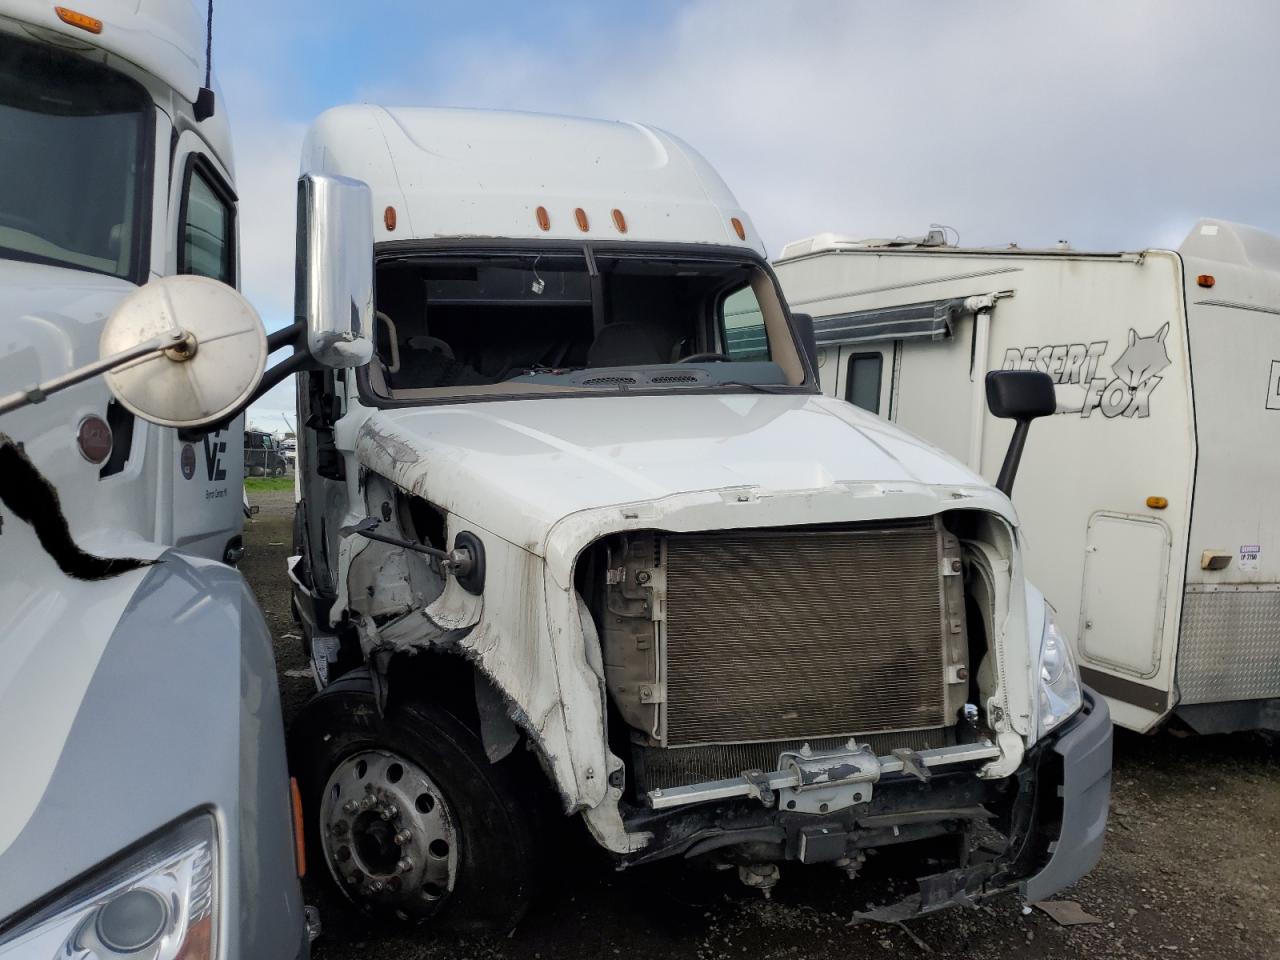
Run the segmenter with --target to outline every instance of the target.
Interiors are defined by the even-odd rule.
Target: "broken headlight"
[[[1049,732],[1075,713],[1082,706],[1082,692],[1078,671],[1067,640],[1057,627],[1053,609],[1045,602],[1044,621],[1038,665],[1039,694],[1038,737]]]
[[[214,955],[217,906],[217,859],[214,820],[202,814],[167,831],[135,851],[91,873],[43,909],[0,937],[0,959],[46,960],[210,960]]]

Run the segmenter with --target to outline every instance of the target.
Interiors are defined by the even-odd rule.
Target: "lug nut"
[[[403,829],[394,835],[393,840],[396,845],[401,846],[407,845],[412,839],[412,833],[407,829]]]
[[[336,852],[336,859],[340,862],[345,862],[351,859],[351,852],[349,847],[343,844]]]
[[[381,809],[380,813],[381,817],[384,821],[388,821],[397,817],[399,813],[398,807],[393,803],[389,803]]]
[[[346,801],[343,805],[342,810],[348,814],[354,814],[360,809],[360,805],[358,801],[352,799]]]
[[[405,858],[399,860],[397,866],[401,873],[410,873],[413,869],[413,864],[411,860]]]
[[[354,886],[358,881],[357,876],[353,875],[349,875],[345,878],[345,882],[349,885]]]
[[[375,894],[382,892],[384,888],[384,884],[382,880],[375,879],[370,882],[368,890]]]
[[[359,809],[362,811],[366,811],[372,808],[378,804],[378,798],[371,793],[362,798],[359,804]]]
[[[348,824],[344,821],[337,821],[331,825],[331,832],[336,836],[344,836],[348,830]]]

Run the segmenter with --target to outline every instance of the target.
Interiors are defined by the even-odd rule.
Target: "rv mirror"
[[[818,380],[818,353],[814,328],[814,321],[811,314],[792,312],[791,316],[796,334],[813,373],[816,383]]]
[[[235,289],[214,279],[184,274],[153,280],[124,297],[104,325],[99,344],[100,355],[112,365],[103,373],[108,386],[123,406],[139,417],[162,426],[196,429],[216,424],[236,414],[247,403],[263,377],[267,354],[267,340],[260,318],[251,304]]]
[[[330,368],[349,368],[365,365],[373,354],[373,252],[372,193],[367,184],[350,178],[308,173],[298,181],[298,231],[296,251],[295,316],[305,324],[307,352],[316,363]]]
[[[1032,419],[1054,414],[1056,407],[1056,395],[1052,379],[1041,371],[988,371],[985,380],[987,404],[992,414],[999,418],[1015,420],[1014,432],[996,483],[997,488],[1010,496]]]

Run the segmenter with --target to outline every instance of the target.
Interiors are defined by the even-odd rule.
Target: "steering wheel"
[[[703,352],[689,355],[678,360],[677,363],[708,362],[732,362],[733,358],[723,353],[715,352]]]

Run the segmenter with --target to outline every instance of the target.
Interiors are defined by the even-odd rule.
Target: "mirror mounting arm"
[[[1056,409],[1056,394],[1053,380],[1041,371],[1001,370],[987,372],[985,382],[988,407],[994,416],[1015,421],[1014,431],[996,482],[996,486],[1005,496],[1010,496],[1027,438],[1031,421],[1054,413]]]
[[[41,403],[53,394],[134,361],[174,350],[188,342],[189,334],[182,330],[176,330],[73,370],[40,384],[0,397],[0,416],[26,406]]]

